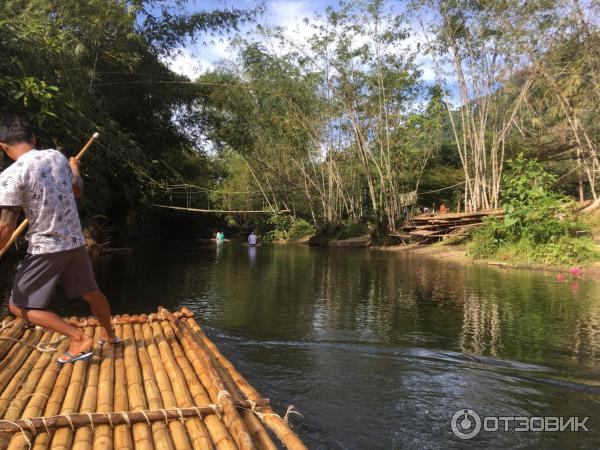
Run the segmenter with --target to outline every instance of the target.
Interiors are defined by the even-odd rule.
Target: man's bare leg
[[[44,310],[39,310],[22,308],[10,303],[9,308],[12,313],[30,323],[59,333],[69,338],[70,342],[68,352],[75,355],[91,350],[93,346],[93,340],[79,329],[65,322],[56,314],[52,312]]]
[[[82,295],[83,297],[90,305],[93,314],[104,328],[103,336],[101,337],[110,343],[114,342],[117,338],[111,323],[111,311],[109,302],[101,291],[98,289]]]

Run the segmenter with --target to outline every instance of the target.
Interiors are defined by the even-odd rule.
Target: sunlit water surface
[[[479,266],[463,266],[417,256],[362,250],[327,250],[296,246],[249,248],[233,244],[217,246],[197,241],[152,241],[137,245],[131,254],[100,257],[94,262],[99,281],[117,313],[153,312],[160,304],[173,310],[185,306],[196,312],[198,320],[227,357],[281,413],[292,403],[304,417],[292,416],[295,429],[310,448],[336,449],[449,448],[600,448],[600,421],[595,417],[600,405],[600,283],[583,279],[560,281],[548,274],[501,270]],[[449,419],[458,408],[472,408],[482,416],[588,416],[589,433],[519,433],[511,432],[481,433],[472,441],[461,441],[452,435]],[[79,302],[66,302],[58,294],[52,308],[65,315],[89,313]],[[7,303],[13,264],[0,266],[0,294]]]

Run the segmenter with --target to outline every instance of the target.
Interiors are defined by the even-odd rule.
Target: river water
[[[310,448],[337,449],[448,448],[600,448],[600,422],[596,413],[600,404],[600,283],[589,280],[557,280],[556,275],[454,264],[421,256],[356,249],[320,249],[297,246],[249,248],[230,243],[218,247],[198,241],[152,241],[139,244],[130,254],[101,257],[94,262],[98,279],[117,313],[151,312],[161,304],[173,310],[185,306],[196,312],[199,323],[238,369],[282,413],[290,403],[304,416],[291,416],[295,429]],[[450,425],[452,414],[462,408],[470,408],[482,416],[590,416],[585,424],[590,432],[481,432],[473,440],[463,441],[453,435]],[[52,308],[65,315],[89,313],[80,303],[66,302],[58,295]],[[0,295],[8,301],[11,272],[6,263],[0,270]]]

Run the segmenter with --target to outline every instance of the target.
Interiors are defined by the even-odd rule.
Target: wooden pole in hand
[[[29,223],[27,219],[26,219],[16,228],[7,244],[0,250],[0,257],[2,257],[5,253],[14,243],[27,227]],[[95,132],[92,136],[76,156],[75,158],[78,162],[82,158],[89,148],[93,143],[99,136],[99,132]]]

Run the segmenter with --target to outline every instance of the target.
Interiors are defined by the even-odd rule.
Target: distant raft
[[[59,366],[56,359],[67,349],[68,341],[52,331],[26,327],[22,320],[5,319],[0,331],[0,449],[149,449],[275,449],[285,447],[289,449],[307,449],[289,425],[289,416],[296,413],[291,405],[282,417],[269,407],[269,400],[262,397],[237,371],[203,332],[190,311],[184,308],[174,314],[160,307],[158,314],[113,317],[116,334],[124,341],[123,345],[99,345],[101,328],[95,319],[69,318],[69,322],[83,329],[95,342],[93,359]]]

